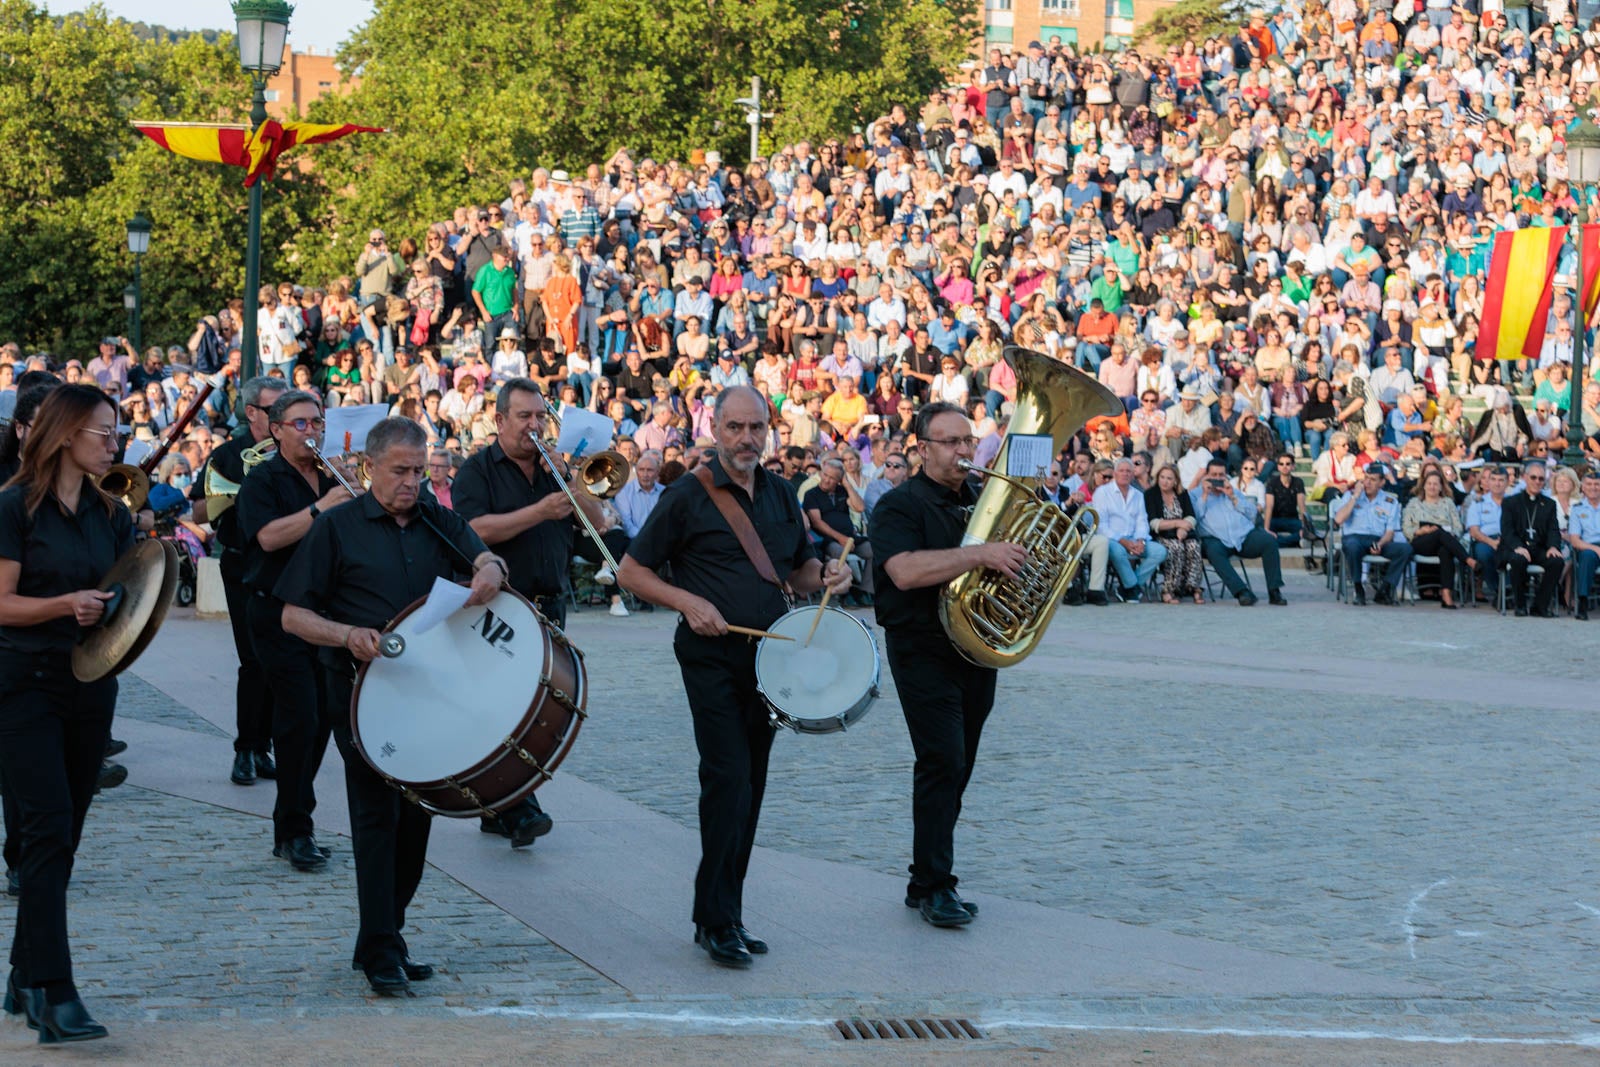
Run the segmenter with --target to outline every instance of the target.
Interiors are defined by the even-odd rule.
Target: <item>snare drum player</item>
[[[743,926],[742,891],[757,826],[774,730],[756,684],[756,640],[728,632],[729,623],[763,630],[788,610],[784,584],[801,596],[827,585],[839,594],[849,590],[852,572],[840,561],[829,561],[826,571],[812,548],[793,488],[761,467],[760,456],[768,431],[770,407],[759,392],[748,386],[728,388],[716,396],[713,431],[718,451],[692,475],[680,478],[665,491],[620,564],[619,584],[639,597],[681,613],[673,644],[690,706],[699,756],[701,859],[696,879],[693,912],[695,939],[717,965],[743,968],[769,949]],[[672,583],[654,573],[670,563]]]
[[[315,395],[295,389],[278,396],[269,410],[269,428],[279,447],[243,480],[237,500],[239,534],[245,545],[245,583],[250,593],[247,610],[253,648],[262,666],[271,701],[272,738],[277,757],[277,798],[274,810],[274,855],[285,859],[298,871],[317,871],[326,867],[327,855],[315,841],[313,815],[316,804],[314,781],[326,750],[332,723],[317,649],[283,630],[283,604],[272,595],[278,578],[319,514],[349,500],[351,496],[321,465],[306,441],[322,439],[323,409]]]
[[[978,441],[960,407],[943,402],[926,405],[917,415],[915,432],[925,460],[921,471],[882,497],[870,518],[876,555],[876,618],[885,631],[887,655],[915,752],[913,792],[913,859],[905,903],[937,927],[955,927],[970,924],[979,909],[958,896],[953,868],[953,839],[963,794],[971,776],[983,725],[993,705],[997,671],[970,664],[950,641],[939,621],[939,599],[942,585],[976,567],[989,567],[1015,578],[1028,553],[1023,546],[1002,541],[962,547],[961,541],[977,495],[957,461],[971,461]]]
[[[0,493],[0,769],[16,806],[21,890],[3,1010],[12,1015],[25,1014],[43,1044],[104,1038],[108,1032],[89,1015],[75,988],[68,938],[67,887],[110,730],[119,683],[111,674],[89,683],[75,680],[70,658],[81,629],[100,622],[111,594],[95,590],[108,570],[134,543],[133,521],[126,508],[96,487],[117,455],[118,410],[105,394],[88,385],[64,385],[51,392],[35,413],[19,471]]]
[[[330,709],[350,707],[356,666],[379,655],[380,632],[406,605],[428,593],[436,577],[471,576],[470,606],[487,603],[496,593],[507,569],[458,515],[419,495],[426,468],[426,435],[419,423],[393,416],[372,427],[367,440],[371,485],[367,493],[318,516],[296,549],[273,592],[283,604],[283,630],[320,647]],[[405,995],[410,983],[432,977],[433,967],[411,960],[402,932],[406,911],[422,876],[431,821],[429,813],[405,800],[368,765],[353,744],[349,715],[333,715],[333,735],[344,759],[361,921],[352,961],[379,995]]]
[[[531,601],[545,617],[562,629],[566,625],[566,604],[560,592],[571,560],[574,531],[573,506],[554,474],[545,469],[531,436],[545,434],[546,403],[538,384],[527,378],[512,378],[501,386],[495,413],[497,440],[465,460],[451,487],[453,508],[484,542],[505,558],[515,576],[511,587]],[[531,794],[495,819],[482,818],[480,830],[509,837],[513,848],[525,847],[551,830],[554,823]],[[574,495],[597,528],[604,526],[598,499],[579,485]]]

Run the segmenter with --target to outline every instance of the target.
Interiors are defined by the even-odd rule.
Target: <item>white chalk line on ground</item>
[[[1343,1041],[1393,1041],[1417,1044],[1600,1048],[1600,1033],[1553,1037],[1500,1037],[1473,1035],[1448,1036],[1382,1032],[1365,1030],[1213,1027],[1171,1027],[1092,1023],[1049,1018],[1024,1017],[987,1019],[979,1015],[975,1021],[987,1031],[1053,1029],[1088,1032],[1137,1033]],[[508,1007],[461,1010],[465,1016],[511,1016],[575,1022],[622,1022],[666,1024],[708,1030],[754,1027],[777,1028],[832,1027],[833,1018],[795,1018],[707,1014],[698,1012],[668,1012]],[[939,1018],[952,1013],[937,1011]]]
[[[1417,936],[1413,918],[1423,902],[1433,890],[1448,884],[1453,880],[1449,877],[1445,877],[1418,892],[1410,898],[1402,915],[1400,924],[1405,935],[1410,958],[1415,960]]]
[[[1600,917],[1600,909],[1591,906],[1579,901],[1574,901],[1575,905],[1579,908],[1587,912],[1596,917]]]

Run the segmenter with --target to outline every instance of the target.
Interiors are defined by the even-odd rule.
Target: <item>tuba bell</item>
[[[1004,442],[994,462],[997,471],[962,462],[963,468],[988,475],[965,530],[962,546],[1006,540],[1024,546],[1029,554],[1018,580],[988,568],[971,570],[948,582],[939,599],[939,617],[948,637],[962,655],[976,665],[995,668],[1013,666],[1033,652],[1068,589],[1099,519],[1087,505],[1072,515],[1036,496],[1037,479],[1015,478],[1004,473],[1010,444]],[[1010,345],[1003,356],[1016,373],[1016,403],[1007,434],[1050,435],[1056,455],[1092,417],[1121,415],[1123,408],[1117,397],[1090,375],[1039,352]]]
[[[207,519],[212,522],[234,505],[241,485],[225,477],[213,465],[207,463],[204,487]],[[268,438],[259,445],[243,450],[241,456],[245,475],[274,454],[276,447],[276,439]]]
[[[112,497],[123,501],[131,512],[138,512],[147,501],[151,486],[151,478],[145,470],[133,464],[119,463],[111,466],[98,482],[99,488]]]

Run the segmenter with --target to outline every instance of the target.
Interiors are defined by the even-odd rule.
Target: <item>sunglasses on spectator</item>
[[[885,465],[886,469],[906,469],[907,464],[901,463],[887,463]]]

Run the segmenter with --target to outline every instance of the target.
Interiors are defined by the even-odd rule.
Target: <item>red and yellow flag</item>
[[[281,153],[299,145],[331,142],[354,133],[385,132],[383,128],[347,124],[323,124],[267,119],[253,134],[243,125],[174,123],[168,124],[135,124],[136,129],[169,151],[190,158],[246,168],[245,186],[249,187],[262,177],[271,177]]]
[[[1492,250],[1478,343],[1480,352],[1487,348],[1495,359],[1536,358],[1540,353],[1552,295],[1552,283],[1567,231],[1566,227],[1522,229],[1497,233]]]
[[[1595,324],[1600,303],[1600,224],[1588,224],[1581,227],[1581,261],[1584,265],[1583,274],[1583,298],[1582,303],[1585,313],[1585,320],[1591,327]]]

